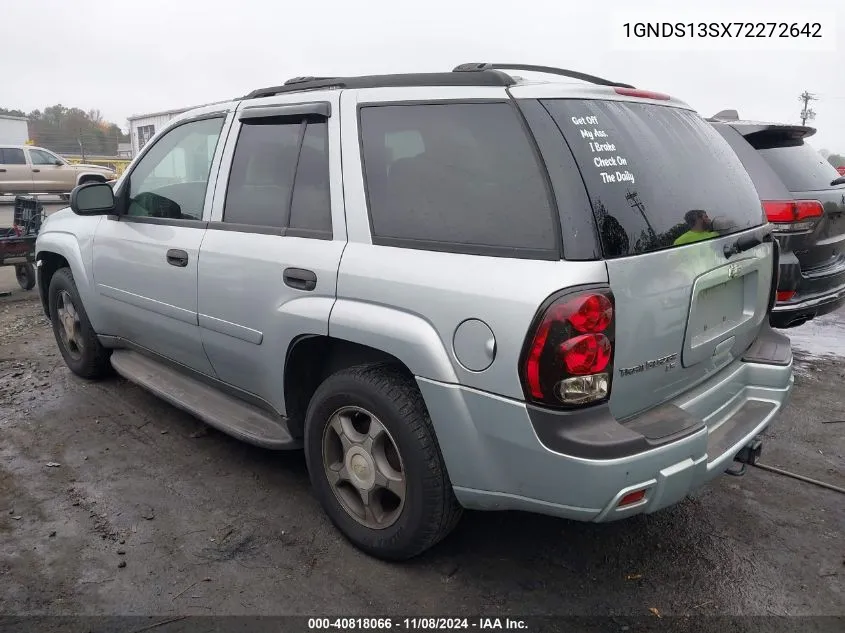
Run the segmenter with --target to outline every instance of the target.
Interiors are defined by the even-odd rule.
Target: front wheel
[[[305,429],[305,449],[310,477],[317,496],[330,519],[353,544],[373,556],[391,560],[411,558],[437,543],[452,530],[460,516],[461,509],[453,493],[435,434],[421,394],[413,380],[399,369],[388,365],[367,365],[346,369],[333,374],[318,388],[309,405]]]
[[[16,264],[15,267],[16,279],[20,287],[24,290],[30,290],[35,287],[36,281],[35,270],[32,264],[27,262],[22,264]]]
[[[107,374],[110,369],[109,356],[111,352],[103,347],[92,327],[83,306],[71,272],[69,268],[62,268],[54,273],[50,282],[48,294],[49,304],[49,312],[55,337],[60,351],[68,367],[76,374],[84,378],[97,378]]]

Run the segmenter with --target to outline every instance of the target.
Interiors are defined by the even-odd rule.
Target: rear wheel
[[[76,374],[84,378],[98,378],[108,373],[110,369],[109,358],[110,352],[101,345],[91,325],[83,306],[71,272],[69,268],[62,268],[53,274],[48,291],[49,311],[55,337],[61,353],[68,367]]]
[[[28,263],[19,264],[15,265],[16,280],[23,290],[30,290],[35,286],[36,282],[35,270],[32,264],[27,262]]]
[[[425,404],[413,380],[398,369],[387,365],[368,365],[346,369],[332,375],[320,386],[310,402],[306,419],[305,446],[310,477],[317,496],[331,520],[352,543],[369,554],[384,559],[408,559],[433,546],[452,530],[460,516],[461,509],[453,493]]]

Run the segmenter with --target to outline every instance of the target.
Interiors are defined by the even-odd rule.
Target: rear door
[[[336,296],[337,273],[346,239],[339,146],[341,128],[337,119],[338,92],[299,93],[242,101],[224,151],[211,217],[199,254],[198,285],[198,317],[204,348],[219,379],[259,398],[281,414],[286,414],[283,373],[286,352],[295,338],[304,335],[328,335],[329,316]]]
[[[840,177],[836,169],[800,136],[796,138],[796,130],[807,130],[808,128],[783,126],[770,128],[745,137],[777,174],[796,200],[815,200],[821,203],[824,212],[810,230],[796,234],[790,234],[788,246],[795,254],[801,265],[802,274],[819,275],[840,270],[845,262],[845,185],[832,185],[834,181]]]
[[[24,150],[20,148],[5,147],[0,149],[0,192],[19,193],[28,193],[33,191],[32,173],[25,156]]]
[[[611,409],[615,416],[622,419],[669,399],[693,387],[740,356],[755,339],[766,316],[772,276],[773,252],[770,243],[763,243],[726,258],[725,250],[746,234],[763,233],[760,228],[765,222],[760,201],[746,170],[724,139],[695,112],[650,101],[587,99],[545,99],[541,102],[555,121],[577,161],[590,196],[616,305],[617,323]]]

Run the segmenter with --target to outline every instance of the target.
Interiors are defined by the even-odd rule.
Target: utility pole
[[[803,102],[803,107],[801,114],[802,126],[805,125],[808,120],[812,120],[815,118],[816,114],[814,110],[808,107],[810,102],[818,99],[819,98],[805,90],[799,97],[799,101]]]

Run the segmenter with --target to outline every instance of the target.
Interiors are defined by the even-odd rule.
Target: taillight
[[[824,210],[822,204],[815,200],[799,200],[795,201],[763,201],[763,205],[768,221],[775,224],[775,232],[795,232],[811,230],[815,224],[816,220],[823,215]]]
[[[666,94],[652,91],[633,88],[615,87],[614,91],[618,94],[626,96],[650,99],[659,100],[668,100],[672,97]]]
[[[612,293],[607,288],[553,296],[544,303],[533,323],[520,361],[520,373],[526,398],[537,404],[562,408],[592,404],[606,400],[610,391],[615,323],[615,313]]]
[[[778,290],[777,293],[777,298],[776,296],[778,302],[786,302],[790,300],[795,296],[796,292],[795,290],[782,291]]]

